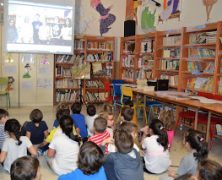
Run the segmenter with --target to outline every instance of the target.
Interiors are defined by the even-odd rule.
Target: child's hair
[[[159,119],[153,119],[149,127],[151,129],[152,129],[154,135],[158,135],[157,142],[163,146],[164,150],[167,150],[168,148],[168,136],[163,124]]]
[[[106,104],[103,106],[103,110],[102,113],[105,112],[110,113],[108,114],[113,114],[113,106],[110,104]]]
[[[70,110],[68,109],[59,109],[56,113],[56,117],[59,123],[61,118],[61,117],[65,115],[69,116],[70,114]]]
[[[96,132],[98,133],[102,133],[106,130],[107,126],[107,120],[104,118],[100,116],[98,117],[94,120],[94,127]]]
[[[175,120],[175,119],[173,110],[162,110],[159,115],[159,118],[163,123],[166,130],[171,130],[175,129],[175,123],[176,125]]]
[[[199,175],[198,180],[221,180],[222,178],[222,166],[218,163],[214,161],[210,160],[203,160],[202,162],[201,160],[198,166]]]
[[[64,102],[60,102],[57,106],[56,108],[56,112],[60,110],[61,109],[69,109],[69,105],[68,104]]]
[[[134,113],[134,110],[131,108],[128,107],[124,109],[123,108],[122,115],[125,121],[132,121]]]
[[[133,132],[138,130],[138,126],[135,124],[131,122],[122,122],[119,127],[120,130],[123,130],[129,133],[130,134]]]
[[[92,104],[91,104],[87,106],[87,114],[90,116],[94,116],[96,113],[96,107]]]
[[[38,159],[30,156],[24,156],[19,158],[12,163],[10,171],[11,180],[32,180],[36,178],[38,170],[40,164]]]
[[[81,103],[77,102],[76,102],[72,104],[71,109],[73,114],[80,114],[82,107]]]
[[[179,176],[174,179],[175,180],[191,180],[192,175],[190,174],[185,174],[180,176]]]
[[[132,151],[134,144],[132,136],[127,132],[123,130],[118,130],[118,129],[114,131],[114,135],[115,145],[118,151],[119,152],[125,154],[126,154]]]
[[[42,114],[41,110],[37,109],[36,109],[32,110],[32,112],[30,114],[30,120],[35,123],[40,123],[42,121],[43,117],[43,112]]]
[[[83,144],[80,149],[78,159],[78,167],[84,174],[89,175],[97,173],[103,164],[104,160],[104,156],[102,151],[95,143],[88,141]]]
[[[18,142],[17,146],[18,145],[21,145],[22,143],[22,141],[20,141],[21,131],[21,126],[18,120],[14,119],[8,119],[10,120],[6,121],[4,130],[10,133],[13,133],[15,136]]]
[[[9,116],[9,115],[8,111],[4,110],[5,109],[0,109],[0,120],[4,117]]]
[[[78,143],[80,142],[80,138],[76,135],[73,134],[73,121],[71,117],[66,115],[64,116],[62,116],[59,122],[59,124],[63,132],[67,136],[74,141],[78,142]]]
[[[194,157],[199,161],[206,159],[208,155],[208,146],[201,134],[200,134],[195,131],[190,130],[189,134],[186,136],[185,141],[189,144],[192,149],[196,150],[197,151],[193,153]]]

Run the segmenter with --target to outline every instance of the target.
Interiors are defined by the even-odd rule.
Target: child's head
[[[12,133],[16,138],[17,142],[18,140],[18,145],[22,144],[22,141],[20,141],[21,131],[21,126],[18,120],[14,119],[9,119],[5,124],[5,131],[7,131],[11,137]]]
[[[77,102],[76,102],[72,104],[71,109],[73,114],[80,114],[81,112],[82,107],[81,103]]]
[[[118,151],[119,152],[123,154],[127,154],[132,151],[134,144],[134,142],[132,136],[127,132],[123,130],[116,130],[114,133],[114,137],[115,145]]]
[[[4,110],[5,109],[0,109],[0,124],[5,124],[8,119],[9,115],[8,111]]]
[[[185,174],[180,176],[179,176],[174,179],[175,180],[192,180],[192,175],[190,174]]]
[[[43,117],[43,112],[42,114],[41,110],[37,109],[36,109],[32,110],[32,112],[30,114],[30,120],[35,123],[40,123],[42,121]]]
[[[113,106],[110,104],[105,104],[103,107],[103,112],[105,112],[113,114]]]
[[[87,106],[87,114],[90,116],[94,116],[96,113],[96,107],[92,104],[91,104]]]
[[[19,158],[12,163],[10,171],[11,179],[12,180],[40,180],[41,178],[40,170],[39,165],[40,167],[39,160],[36,158],[34,158],[30,156],[27,156]]]
[[[123,108],[122,115],[125,121],[132,121],[134,113],[134,110],[131,108],[128,107],[124,109]]]
[[[107,120],[104,118],[100,116],[98,117],[94,120],[94,128],[96,133],[102,133],[106,130],[107,126]]]
[[[214,161],[210,160],[204,160],[200,162],[197,169],[197,179],[200,180],[221,180],[222,178],[222,166],[218,163]]]
[[[163,146],[164,150],[167,150],[168,146],[168,138],[167,133],[162,122],[158,119],[153,119],[149,127],[151,131],[150,132],[151,135],[158,135],[157,142]]]
[[[58,121],[59,122],[62,116],[66,115],[69,116],[70,114],[70,110],[68,109],[58,109],[58,111],[56,113],[56,117]]]
[[[63,115],[65,116],[62,116],[59,122],[60,128],[61,128],[63,133],[67,136],[74,141],[79,142],[80,142],[80,140],[77,135],[76,137],[73,133],[73,128],[74,126],[73,121],[71,117],[67,115]]]
[[[193,154],[195,158],[199,161],[206,159],[208,155],[208,147],[203,136],[195,131],[190,130],[188,135],[185,138],[186,144],[185,144],[188,149],[195,150],[194,154]]]
[[[138,128],[137,125],[131,122],[123,122],[119,127],[119,129],[123,130],[127,132],[132,135],[133,139],[135,140],[137,137],[138,132]]]
[[[104,157],[102,150],[94,143],[89,141],[83,144],[80,149],[78,159],[78,167],[85,175],[89,175],[97,173],[102,166],[103,165]]]
[[[171,130],[175,129],[175,123],[176,125],[175,120],[175,116],[173,110],[164,110],[160,112],[159,118],[163,123],[166,130]]]

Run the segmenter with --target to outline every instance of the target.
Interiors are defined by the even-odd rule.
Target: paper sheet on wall
[[[17,73],[17,69],[15,65],[11,65],[9,66],[8,64],[7,66],[4,66],[3,70],[5,75],[6,74],[10,74],[8,75],[16,74]]]
[[[33,87],[33,83],[30,81],[22,81],[21,84],[21,90],[31,90]]]
[[[37,87],[39,88],[50,89],[52,87],[52,83],[51,79],[41,78],[43,79],[37,79]]]

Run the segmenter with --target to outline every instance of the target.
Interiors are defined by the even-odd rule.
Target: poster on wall
[[[210,19],[211,12],[213,8],[213,7],[217,2],[219,0],[202,0],[204,5],[206,8],[207,21],[211,20]]]

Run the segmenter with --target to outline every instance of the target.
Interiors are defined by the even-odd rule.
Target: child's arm
[[[7,156],[7,152],[3,151],[2,151],[0,155],[0,163],[3,163]]]
[[[47,152],[47,156],[50,158],[51,158],[55,157],[56,151],[53,149],[49,148]]]
[[[29,153],[33,156],[37,156],[37,150],[36,149],[33,145],[28,148]]]
[[[26,135],[30,140],[31,136],[31,132],[30,131],[26,131]]]
[[[49,131],[47,130],[45,130],[44,132],[44,136],[46,139],[49,134]]]

